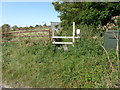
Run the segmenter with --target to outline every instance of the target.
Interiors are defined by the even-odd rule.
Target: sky
[[[12,26],[16,25],[20,27],[29,26],[42,25],[46,23],[48,25],[50,25],[50,22],[60,22],[60,19],[58,18],[59,14],[57,11],[55,11],[54,7],[51,2],[2,2],[2,25],[5,24],[10,24],[8,25]]]

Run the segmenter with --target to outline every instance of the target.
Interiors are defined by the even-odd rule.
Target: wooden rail
[[[51,30],[42,30],[38,31],[28,31],[16,32],[6,32],[1,34],[13,34],[20,33],[24,33],[37,32],[49,32]]]
[[[52,44],[74,44],[71,42],[52,42]]]
[[[3,36],[6,37],[12,38],[21,37],[49,37],[49,35],[45,35],[33,36],[29,36],[23,35],[25,36]]]
[[[19,31],[13,32],[6,32],[1,34],[4,39],[5,38],[11,38],[24,37],[35,37],[48,38],[51,40],[51,31],[49,30],[41,30],[37,31],[23,31],[17,32]],[[33,32],[47,32],[49,34],[47,35],[31,35],[33,36],[27,35],[20,35],[22,33],[32,33]],[[21,40],[16,40],[14,41],[10,40],[8,41],[0,41],[1,42],[21,42]],[[17,35],[15,36],[13,35],[12,37],[11,35],[9,36],[9,34],[19,34],[17,37]],[[37,40],[32,40],[35,41]],[[8,36],[6,36],[7,34]],[[3,34],[4,35],[2,35],[2,34]],[[23,41],[23,40],[22,39],[22,41]]]
[[[23,42],[25,40],[17,40],[9,41],[5,40],[7,41],[0,41],[1,42]],[[31,40],[31,42],[36,41],[42,41],[40,40]]]
[[[52,36],[52,38],[63,38],[72,39],[74,38],[71,36]],[[79,37],[73,37],[75,38],[81,38]]]

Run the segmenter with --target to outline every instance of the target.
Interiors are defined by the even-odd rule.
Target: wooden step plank
[[[52,42],[52,44],[74,44],[71,42]]]
[[[74,38],[71,36],[54,36],[51,38],[72,38],[70,39]],[[74,37],[76,38],[81,38],[79,37]]]

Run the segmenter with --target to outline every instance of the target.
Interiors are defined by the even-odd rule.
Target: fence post
[[[75,36],[75,22],[73,22],[73,46],[74,48]]]
[[[48,33],[49,31],[49,39],[51,43],[51,31],[49,29]]]

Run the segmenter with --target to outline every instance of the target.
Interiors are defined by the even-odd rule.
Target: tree
[[[13,38],[9,37],[13,35],[8,33],[6,33],[10,31],[10,25],[6,24],[5,24],[3,25],[2,26],[2,38],[7,40],[11,40]]]
[[[39,27],[42,27],[42,25],[39,25]]]
[[[15,24],[12,28],[14,29],[12,30],[15,30],[19,27],[16,25]]]
[[[28,27],[31,28],[35,28],[32,26]]]
[[[54,5],[55,10],[59,12],[60,14],[61,15],[57,17],[61,17],[60,18],[62,22],[62,25],[67,24],[69,24],[70,26],[71,22],[73,22],[79,12],[81,11],[83,3],[81,2],[82,3],[72,2],[68,2],[70,3],[66,2],[61,3],[59,2],[55,2],[51,3]]]
[[[51,3],[54,5],[55,10],[59,12],[60,14],[60,16],[59,16],[62,22],[62,25],[71,25],[74,20],[76,23],[77,24],[81,24],[79,23],[90,25],[96,26],[95,27],[99,25],[106,25],[110,20],[112,16],[116,16],[120,15],[120,3],[112,2],[55,2]]]
[[[117,3],[113,2],[115,3],[106,2],[108,3],[104,2],[92,2],[87,4],[86,2],[86,7],[84,8],[87,8],[83,11],[82,12],[80,16],[81,17],[81,21],[85,23],[85,24],[92,25],[96,26],[100,24],[101,25],[105,25],[110,21],[111,17],[115,16],[120,15],[120,3]],[[100,8],[101,7],[103,8]]]
[[[42,26],[47,26],[46,23]]]
[[[34,26],[37,27],[39,27],[39,25]]]
[[[6,24],[2,25],[2,31],[3,33],[6,32],[10,31],[10,25],[9,24]]]

